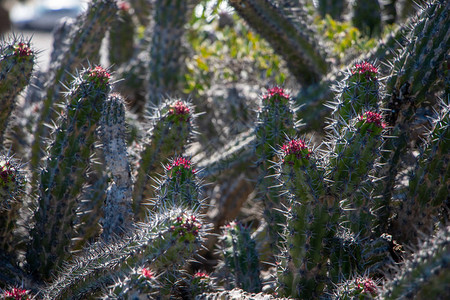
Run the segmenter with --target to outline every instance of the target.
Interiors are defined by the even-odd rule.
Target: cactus
[[[378,0],[370,1],[370,2],[358,0],[353,0],[352,7],[352,21],[355,26],[362,32],[370,36],[375,35],[379,35],[382,29],[382,25],[381,6]]]
[[[109,54],[109,62],[115,65],[119,65],[130,60],[133,56],[134,44],[134,31],[135,29],[130,11],[131,9],[130,4],[123,1],[118,3],[118,10],[116,18],[111,24],[111,28],[109,32],[109,45],[110,49]]]
[[[228,288],[232,288],[236,287],[248,292],[260,292],[262,288],[260,278],[260,272],[258,254],[255,248],[255,241],[251,239],[249,228],[246,227],[239,222],[232,222],[224,226],[221,240],[222,244],[220,252],[224,258],[224,263],[220,271],[220,276],[228,276],[226,286]]]
[[[34,64],[35,56],[34,52],[30,46],[30,41],[26,41],[22,38],[13,37],[11,41],[3,42],[0,48],[0,112],[0,150],[3,150],[4,137],[10,116],[15,106],[15,98],[28,84],[30,80]]]
[[[100,40],[112,24],[111,42],[117,34],[118,6],[114,0],[94,0],[78,19],[63,22],[56,32],[49,72],[34,70],[35,51],[27,37],[0,41],[0,131],[3,150],[0,159],[0,298],[67,299],[166,299],[279,299],[283,297],[298,299],[358,299],[437,298],[448,293],[449,172],[448,31],[450,5],[448,1],[432,0],[423,5],[416,16],[384,28],[384,38],[350,64],[329,56],[315,26],[323,21],[309,1],[278,0],[129,1],[128,35],[120,39],[129,51],[118,53],[117,41],[103,49],[118,71],[111,80],[110,68],[82,65],[98,60]],[[258,100],[258,93],[280,79],[298,96],[292,98],[283,87],[272,87]],[[337,55],[348,60],[366,37],[354,36],[350,51]],[[180,96],[190,94],[189,101],[172,98],[159,102],[165,94]],[[364,12],[353,9],[355,24],[364,18]],[[402,20],[402,1],[398,1],[398,19]],[[276,51],[266,51],[265,39]],[[242,222],[222,227],[233,219]],[[387,13],[387,5],[381,11],[383,21]],[[58,93],[66,86],[65,99]],[[224,27],[224,14],[230,18]]]

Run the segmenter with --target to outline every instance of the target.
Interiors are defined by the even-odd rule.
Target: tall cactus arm
[[[253,0],[230,0],[229,2],[236,10],[248,23],[252,27],[266,39],[272,46],[285,60],[290,71],[301,84],[307,85],[318,82],[329,70],[325,48],[314,29],[308,21],[299,16],[298,10],[302,10],[304,3],[299,3],[297,7],[289,7],[289,1]]]
[[[30,243],[27,259],[32,273],[47,279],[55,266],[60,266],[65,259],[70,256],[70,239],[74,236],[73,221],[75,220],[77,199],[86,180],[86,169],[88,169],[93,148],[96,139],[95,134],[101,116],[102,106],[110,89],[109,80],[110,74],[102,67],[97,67],[83,70],[75,79],[72,84],[72,88],[67,95],[67,105],[65,113],[61,116],[54,134],[54,140],[49,147],[46,165],[41,172],[37,209],[34,214],[34,225],[30,233],[32,239]]]
[[[3,148],[4,136],[10,116],[15,106],[15,98],[26,86],[30,80],[35,60],[35,55],[30,46],[30,41],[26,41],[22,38],[17,38],[13,37],[10,41],[0,41],[0,151]]]

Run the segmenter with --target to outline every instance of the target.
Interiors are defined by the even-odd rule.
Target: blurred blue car
[[[76,17],[87,7],[87,3],[85,1],[75,0],[45,0],[24,4],[18,4],[13,7],[10,12],[10,18],[12,23],[15,28],[23,29],[52,30],[63,17]]]

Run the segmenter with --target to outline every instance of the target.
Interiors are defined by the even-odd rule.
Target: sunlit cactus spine
[[[322,294],[328,280],[327,269],[327,262],[329,258],[331,241],[335,234],[340,215],[339,202],[333,197],[327,195],[323,171],[320,167],[314,152],[300,139],[293,139],[288,141],[283,145],[279,154],[280,160],[277,166],[278,175],[284,189],[288,192],[289,202],[286,214],[287,223],[283,233],[283,246],[278,258],[278,286],[280,295],[306,299],[317,298]]]
[[[115,284],[108,287],[108,292],[101,298],[104,299],[130,300],[137,299],[159,299],[158,294],[160,286],[155,274],[150,270],[144,267],[140,268],[135,268],[123,279],[119,279]]]
[[[141,216],[137,219],[142,219],[142,211],[141,206],[146,198],[155,197],[151,194],[152,188],[148,175],[153,176],[160,173],[164,170],[160,163],[177,155],[181,155],[184,151],[188,142],[192,139],[195,127],[195,118],[194,109],[190,102],[174,99],[168,99],[158,108],[154,112],[152,119],[153,124],[148,133],[148,138],[141,153],[133,191],[133,210],[137,215],[140,210]]]
[[[82,70],[72,83],[71,88],[66,95],[67,103],[65,111],[61,114],[54,132],[54,138],[48,149],[48,157],[45,165],[41,172],[37,207],[33,217],[35,223],[30,232],[31,238],[27,255],[30,271],[38,277],[47,278],[55,266],[61,266],[62,262],[70,256],[70,240],[74,235],[73,223],[76,215],[77,198],[86,182],[86,171],[89,165],[96,139],[96,132],[101,116],[103,104],[107,98],[110,88],[108,71],[99,66]]]
[[[197,171],[194,167],[190,159],[186,157],[179,156],[172,159],[165,167],[165,175],[160,180],[156,192],[158,196],[155,202],[155,209],[157,210],[166,209],[170,207],[183,207],[195,210],[199,209],[201,205],[202,195],[202,186],[200,181],[196,176]]]
[[[33,70],[35,59],[35,54],[30,45],[30,41],[26,41],[22,38],[16,38],[14,37],[9,40],[1,43],[0,48],[0,150],[3,149],[4,137],[11,114],[15,106],[16,97],[29,83]]]
[[[225,285],[227,289],[238,288],[248,292],[261,292],[262,286],[260,277],[259,256],[256,248],[256,244],[251,236],[250,229],[239,222],[233,221],[223,227],[223,232],[220,239],[221,243],[220,250],[220,254],[224,257],[223,265],[219,267],[217,276],[226,278]]]
[[[276,171],[270,168],[272,161],[276,160],[276,147],[284,142],[286,136],[291,137],[295,136],[297,124],[294,119],[294,113],[292,101],[290,95],[281,87],[276,86],[269,89],[262,97],[262,105],[258,113],[257,122],[255,130],[255,149],[257,160],[257,165],[261,171],[258,180],[258,186],[264,206],[264,216],[268,226],[268,243],[275,249],[271,249],[276,252],[276,246],[280,238],[279,233],[284,222],[284,217],[280,210],[282,206],[279,190],[273,187],[278,185],[274,177]]]
[[[110,183],[106,195],[104,210],[104,217],[102,223],[102,237],[107,241],[113,233],[119,235],[125,230],[131,226],[133,220],[132,203],[132,184],[131,171],[127,153],[126,136],[125,111],[124,101],[121,96],[117,94],[113,94],[104,102],[100,124],[100,138],[103,146],[102,149],[107,168],[111,174]]]
[[[34,298],[30,291],[25,289],[19,288],[12,288],[10,289],[4,290],[0,295],[1,299],[8,300],[29,300],[34,299]]]
[[[177,270],[185,264],[187,259],[191,258],[200,248],[207,232],[206,227],[198,214],[186,209],[174,208],[173,209],[150,215],[146,222],[136,224],[135,229],[128,232],[128,234],[110,243],[99,242],[94,244],[75,260],[61,271],[56,279],[44,289],[44,299],[79,299],[97,292],[105,286],[114,284],[114,280],[127,274],[132,270],[129,268],[144,266],[157,274],[164,271]]]
[[[352,300],[361,299],[374,299],[380,293],[379,288],[376,282],[372,279],[368,277],[358,276],[357,277],[350,279],[339,285],[337,291],[332,295],[332,299]]]

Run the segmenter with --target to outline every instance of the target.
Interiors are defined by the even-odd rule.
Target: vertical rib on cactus
[[[161,0],[155,2],[154,9],[154,25],[152,31],[152,40],[149,46],[150,58],[148,83],[147,92],[147,105],[154,105],[159,102],[160,98],[167,93],[179,97],[182,88],[185,65],[185,60],[187,53],[183,40],[185,31],[185,26],[191,15],[194,7],[200,0]]]
[[[30,47],[30,42],[22,39],[24,38],[16,38],[14,37],[8,41],[1,40],[0,43],[0,152],[3,148],[4,136],[10,116],[15,106],[15,97],[23,90],[30,80],[34,64],[35,53]]]
[[[249,228],[238,222],[233,221],[223,227],[223,233],[221,239],[221,247],[220,252],[223,256],[224,260],[223,266],[219,267],[218,276],[224,276],[227,281],[225,284],[227,289],[236,288],[240,288],[248,292],[260,292],[262,287],[260,279],[260,274],[258,254],[255,246],[255,242],[251,237]]]
[[[119,65],[123,63],[127,62],[132,58],[134,50],[134,36],[135,28],[130,10],[130,5],[126,2],[122,1],[117,4],[119,9],[114,19],[111,24],[111,27],[109,31],[109,52],[108,50],[110,64]]]
[[[189,210],[176,208],[150,216],[147,222],[137,224],[135,230],[122,238],[109,244],[101,243],[95,243],[82,257],[77,257],[73,263],[65,268],[54,282],[44,290],[44,299],[79,299],[86,295],[89,295],[103,286],[113,284],[113,280],[129,273],[130,269],[144,265],[155,273],[176,269],[183,265],[191,256],[199,250],[206,233],[206,229],[203,225],[198,215]]]
[[[402,267],[395,276],[385,283],[379,299],[411,299],[417,297],[417,299],[437,299],[441,296],[448,294],[448,287],[450,270],[449,269],[450,251],[449,247],[450,243],[450,227],[448,226],[439,230],[436,234],[423,241],[414,253],[411,259],[405,262]]]
[[[268,233],[269,243],[273,249],[274,253],[277,251],[277,245],[280,238],[279,233],[284,223],[284,215],[279,211],[282,207],[280,192],[277,188],[274,188],[277,184],[274,178],[275,170],[271,168],[272,162],[276,157],[276,147],[284,142],[286,136],[291,137],[295,135],[295,130],[294,113],[291,107],[292,106],[291,97],[281,87],[273,87],[262,97],[263,105],[258,114],[258,122],[255,131],[256,138],[255,149],[257,160],[257,165],[261,170],[258,180],[258,187],[261,193],[264,206],[264,216],[268,225]]]
[[[288,1],[277,1],[278,7],[272,1],[266,0],[230,0],[229,2],[246,21],[252,27],[264,38],[271,44],[275,51],[281,55],[285,60],[290,71],[301,84],[307,85],[318,82],[330,70],[326,59],[327,55],[324,47],[311,23],[304,19],[293,15],[304,9],[304,3],[299,3],[297,7],[290,9]],[[305,11],[302,15],[306,15]]]
[[[125,119],[125,109],[124,102],[121,96],[117,94],[112,94],[103,105],[102,117],[100,121],[100,138],[103,145],[102,148],[107,168],[111,174],[111,181],[107,191],[104,209],[104,218],[102,224],[103,231],[102,236],[107,242],[112,234],[122,235],[124,229],[129,228],[133,220],[131,193],[132,195],[132,187],[131,172],[127,154]]]
[[[86,169],[88,169],[95,140],[95,133],[101,116],[102,106],[110,89],[109,80],[110,75],[104,68],[98,67],[83,70],[74,80],[70,90],[67,94],[67,106],[65,112],[61,115],[54,133],[54,139],[48,150],[48,157],[45,166],[41,172],[41,177],[39,189],[38,207],[34,215],[35,224],[30,233],[32,239],[30,243],[27,258],[32,273],[39,277],[48,278],[54,266],[60,266],[65,259],[70,256],[69,251],[70,240],[74,235],[73,224],[77,199],[86,180]]]
[[[155,209],[159,211],[172,207],[181,207],[196,210],[200,208],[201,204],[201,199],[202,187],[196,175],[197,171],[192,165],[191,160],[188,158],[179,156],[171,160],[169,164],[165,166],[165,174],[159,182],[156,192],[158,196],[155,203]]]
[[[133,191],[133,209],[136,217],[142,219],[144,212],[140,207],[143,202],[144,197],[151,197],[151,187],[148,181],[149,175],[161,173],[162,167],[158,163],[183,152],[187,143],[190,139],[194,129],[194,121],[195,115],[193,112],[193,108],[189,102],[169,99],[160,106],[155,112],[153,116],[153,128],[150,129],[149,140],[146,144],[144,150],[142,151]]]
[[[305,299],[318,298],[323,292],[327,279],[327,263],[330,253],[331,240],[334,236],[340,215],[339,202],[333,197],[326,194],[326,188],[323,176],[323,171],[318,168],[317,161],[303,141],[293,139],[283,145],[280,154],[280,162],[277,166],[278,175],[283,187],[289,194],[291,199],[287,213],[287,223],[284,233],[284,239],[283,248],[279,256],[278,271],[279,288],[282,295]]]
[[[432,1],[418,16],[416,22],[410,25],[414,28],[409,36],[410,42],[399,55],[394,62],[392,73],[386,81],[386,96],[383,101],[383,106],[387,111],[386,122],[394,127],[389,135],[397,137],[386,140],[385,147],[386,152],[381,161],[384,165],[378,176],[384,178],[377,187],[382,197],[379,202],[378,212],[379,216],[379,227],[382,233],[387,224],[387,220],[389,216],[390,202],[395,184],[395,177],[399,170],[403,155],[406,153],[412,130],[410,123],[414,118],[416,109],[424,104],[427,94],[433,94],[433,87],[440,79],[437,75],[438,66],[444,63],[450,37],[450,32],[447,25],[450,21],[450,3],[446,1]]]
[[[415,244],[418,236],[418,232],[426,233],[433,228],[433,224],[437,223],[439,216],[439,212],[447,203],[450,192],[450,127],[449,123],[450,113],[450,104],[442,104],[442,110],[432,122],[433,129],[428,133],[428,138],[426,148],[422,149],[415,166],[410,175],[409,184],[405,192],[406,198],[401,201],[401,205],[397,212],[397,217],[393,221],[393,232],[397,241],[408,244]],[[416,225],[411,228],[411,224]]]
[[[56,119],[57,111],[55,105],[59,103],[60,92],[61,94],[64,84],[68,84],[69,79],[68,74],[73,73],[81,64],[92,63],[98,63],[99,58],[100,42],[109,26],[117,9],[115,1],[111,0],[94,0],[90,4],[86,12],[78,17],[75,23],[71,27],[71,31],[67,38],[68,42],[62,47],[59,57],[50,65],[49,78],[45,86],[47,91],[43,101],[40,115],[34,135],[30,164],[32,169],[37,169],[41,160],[42,152],[43,140],[48,137],[48,129],[45,125]]]

